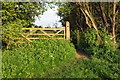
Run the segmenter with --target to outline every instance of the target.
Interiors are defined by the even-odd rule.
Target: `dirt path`
[[[76,59],[77,58],[78,59],[82,59],[88,57],[88,56],[83,53],[79,51],[77,51]]]

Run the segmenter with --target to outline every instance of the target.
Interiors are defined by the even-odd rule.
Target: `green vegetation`
[[[59,7],[58,11],[59,11],[58,15],[62,17],[61,22],[64,24],[67,20],[70,22],[71,26],[71,39],[70,41],[62,40],[34,40],[30,44],[30,42],[23,44],[16,44],[15,41],[15,37],[17,37],[20,35],[17,33],[23,33],[20,29],[23,27],[29,27],[33,24],[35,15],[36,16],[38,16],[38,14],[41,14],[46,10],[44,2],[43,4],[38,2],[31,3],[27,2],[28,3],[21,2],[5,3],[3,2],[2,18],[3,22],[3,30],[2,35],[3,39],[2,40],[3,44],[2,63],[2,78],[98,78],[103,79],[107,78],[111,80],[114,79],[118,79],[120,74],[120,68],[119,70],[120,65],[118,61],[120,60],[119,31],[120,33],[119,24],[119,19],[118,8],[120,4],[119,2],[103,3],[104,4],[98,3],[84,3],[78,2],[72,3],[56,3]],[[77,59],[76,56],[76,49],[82,52],[88,56],[89,57],[87,57],[83,59]],[[48,31],[48,33],[50,32],[55,33],[54,31]],[[41,37],[46,37],[47,39],[46,35]],[[36,37],[34,36],[29,36],[32,37]],[[57,37],[59,36],[54,36]]]
[[[12,50],[7,50],[3,52],[3,65],[2,69],[3,73],[3,78],[30,78],[41,77],[45,77],[46,74],[51,73],[51,71],[54,71],[54,69],[65,64],[65,63],[69,63],[69,61],[73,60],[75,57],[76,52],[74,48],[73,44],[69,43],[68,41],[62,40],[41,40],[39,41],[34,41],[30,44],[27,44],[19,45],[19,48],[18,46],[13,48]]]
[[[31,27],[33,24],[34,26],[35,16],[37,16],[41,14],[45,11],[46,11],[45,5],[46,7],[45,3],[37,2],[2,2],[2,11],[1,9],[2,15],[2,34],[3,40],[2,38],[3,45],[5,45],[4,47],[8,48],[11,44],[15,44],[15,40],[14,42],[15,38],[19,35],[20,32],[21,34],[20,29],[23,27]]]
[[[110,39],[114,42],[112,43],[118,43],[116,42],[120,43],[119,40],[120,34],[119,36],[120,30],[120,23],[119,25],[120,16],[118,7],[120,7],[120,2],[105,2],[107,3],[103,2],[91,2],[93,3],[89,2],[87,3],[86,1],[85,3],[79,2],[68,2],[64,3],[58,3],[59,8],[58,10],[58,14],[61,18],[62,17],[61,21],[64,25],[66,21],[70,21],[71,31],[76,30],[78,30],[84,34],[84,30],[85,32],[88,27],[89,29],[93,28],[96,30],[93,32],[97,33],[98,39],[99,41],[101,38],[99,31],[101,31],[100,27],[101,28],[104,28],[105,30],[104,34],[105,33],[112,34],[112,39]],[[72,37],[73,39],[73,36]]]
[[[65,77],[63,78],[103,78],[101,79],[106,78],[112,79],[114,78],[118,79],[119,75],[120,75],[120,71],[119,67],[120,67],[119,61],[120,57],[120,50],[116,49],[112,46],[112,43],[110,39],[111,36],[106,34],[106,33],[103,32],[106,30],[101,30],[101,34],[102,40],[105,40],[101,42],[100,43],[97,39],[97,34],[96,34],[94,29],[89,29],[88,31],[88,28],[84,34],[81,34],[80,39],[79,50],[80,50],[85,53],[85,54],[89,56],[89,58],[80,59],[79,61],[79,59],[75,59],[66,64],[62,66],[57,67],[57,70],[53,71],[52,72],[52,73],[47,75],[47,77],[61,78]],[[74,33],[71,35],[75,35],[75,31]]]
[[[10,48],[13,50],[7,50],[3,52],[3,65],[2,69],[3,73],[3,78],[44,78],[112,78],[118,78],[118,77],[120,70],[118,67],[119,66],[118,61],[120,57],[120,51],[115,51],[112,49],[96,48],[95,47],[96,51],[91,47],[88,48],[94,51],[93,53],[95,54],[96,52],[99,54],[93,55],[90,56],[92,57],[79,60],[80,59],[75,59],[75,56],[76,52],[73,45],[67,41],[63,40],[41,40],[39,41],[33,41],[33,43],[29,44],[22,44],[18,46],[14,47],[14,49]],[[89,50],[86,52],[91,53]],[[106,46],[107,48],[110,46]],[[107,44],[103,45],[104,46]]]

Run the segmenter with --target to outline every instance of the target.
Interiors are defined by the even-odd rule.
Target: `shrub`
[[[91,57],[80,60],[75,59],[75,50],[73,44],[69,43],[68,41],[62,40],[46,40],[34,41],[28,45],[29,44],[23,44],[15,47],[11,50],[7,50],[3,52],[3,74],[3,78],[104,78],[108,78],[112,80],[114,78],[118,79],[118,77],[120,74],[120,68],[119,70],[120,64],[119,66],[118,61],[120,58],[120,51],[118,50],[114,50],[111,45],[110,42],[110,36],[105,33],[104,32],[103,34],[104,30],[100,32],[102,33],[101,35],[103,42],[101,43],[97,41],[97,36],[94,30],[89,31],[91,32],[86,32],[85,34],[81,36],[80,49],[86,52],[86,54],[91,55]]]
[[[38,41],[34,41],[28,45],[29,44],[25,44],[19,45],[21,47],[16,47],[12,50],[7,50],[3,52],[3,58],[2,63],[3,61],[2,68],[3,78],[26,78],[45,77],[45,74],[49,72],[51,71],[49,70],[54,70],[54,68],[61,65],[65,63],[69,63],[69,61],[73,60],[75,58],[75,54],[76,52],[74,48],[73,44],[69,43],[68,41],[62,40],[40,40]]]
[[[76,30],[71,30],[70,37],[71,37],[71,41],[75,46],[77,49],[77,43],[76,34]]]
[[[59,66],[57,67],[49,73],[46,74],[46,77],[55,78],[91,78],[89,79],[94,78],[98,78],[96,79],[103,78],[101,79],[107,78],[111,79],[116,78],[118,78],[120,70],[117,63],[111,64],[113,63],[110,63],[107,61],[103,59],[99,59],[94,57],[91,58],[93,59],[87,59],[87,58],[80,60],[78,60],[70,61],[70,63],[62,65],[63,66]]]
[[[88,55],[92,56],[89,58],[91,59],[86,59],[73,61],[69,67],[64,66],[64,68],[63,70],[61,66],[61,71],[60,76],[56,75],[55,74],[56,73],[58,72],[56,71],[54,71],[54,76],[55,77],[63,77],[70,78],[68,77],[73,78],[112,78],[110,79],[114,78],[118,78],[118,75],[120,75],[120,71],[118,61],[120,59],[119,55],[120,57],[120,51],[116,49],[113,48],[110,34],[109,35],[105,32],[106,31],[102,29],[100,32],[100,37],[101,35],[102,42],[99,42],[97,39],[97,35],[94,29],[88,29],[90,30],[86,30],[84,34],[79,34],[81,35],[80,38],[80,42],[79,46],[81,51],[82,51]],[[62,76],[65,75],[67,76]],[[52,75],[53,77],[53,74]]]
[[[113,51],[112,43],[110,37],[111,39],[111,35],[108,35],[103,28],[100,32],[100,36],[102,40],[101,43],[99,40],[98,42],[96,31],[93,29],[88,29],[90,30],[87,29],[85,33],[81,35],[80,40],[80,45],[79,43],[80,49],[80,50],[84,51],[86,54],[91,55],[95,55],[93,56],[97,55],[97,56],[105,54],[109,52],[111,52],[111,49]]]

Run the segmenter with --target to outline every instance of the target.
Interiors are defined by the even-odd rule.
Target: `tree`
[[[32,26],[35,19],[35,16],[37,16],[43,13],[46,9],[45,5],[46,5],[45,3],[37,2],[2,2],[2,11],[1,9],[2,15],[2,30],[3,28],[2,36],[3,38],[2,39],[3,45],[6,45],[7,47],[8,48],[10,44],[15,43],[15,38],[19,36],[19,33],[21,33],[20,30],[20,28],[25,27],[31,27],[31,24]]]
[[[106,29],[106,34],[108,31],[108,34],[111,34],[112,32],[113,36],[115,42],[115,36],[116,30],[115,25],[118,25],[119,24],[119,20],[117,21],[115,20],[120,18],[117,17],[119,17],[118,12],[120,6],[119,4],[120,2],[106,2],[108,3],[102,2],[103,3],[99,2],[95,3],[85,2],[77,2],[75,3],[63,3],[60,5],[58,6],[60,6],[58,15],[62,17],[62,20],[60,21],[65,22],[66,20],[70,21],[72,27],[76,26],[76,27],[81,29],[79,30],[85,31],[83,30],[87,28],[84,26],[88,26],[90,28],[94,28],[96,31],[98,35],[98,39],[100,39],[100,35],[99,30],[100,26],[101,26]],[[85,25],[86,24],[88,25]]]
[[[12,21],[16,21],[14,20],[19,19],[23,22],[21,23],[24,24],[24,27],[29,25],[33,24],[35,16],[37,16],[41,14],[46,10],[45,5],[45,3],[35,2],[2,2],[2,23],[3,21],[2,25],[6,24]]]

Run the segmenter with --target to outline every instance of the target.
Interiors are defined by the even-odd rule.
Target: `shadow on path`
[[[78,50],[76,51],[77,53],[76,58],[78,59],[89,58],[89,57],[82,52]]]

